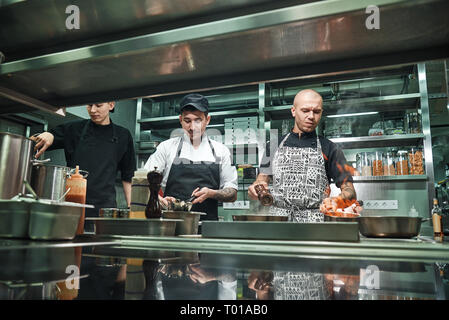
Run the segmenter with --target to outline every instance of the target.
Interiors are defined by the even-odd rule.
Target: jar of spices
[[[408,157],[410,169],[409,174],[414,175],[424,175],[424,158],[423,151],[421,147],[414,147],[409,150]]]
[[[396,170],[396,174],[399,175],[408,175],[409,173],[408,150],[401,150],[397,152]]]
[[[373,176],[383,176],[384,171],[383,166],[383,153],[379,151],[377,151],[372,153],[372,164]]]
[[[372,164],[371,160],[370,153],[366,152],[362,152],[361,154],[360,152],[360,157],[361,175],[364,176],[372,176]]]
[[[395,167],[394,154],[392,150],[385,152],[383,158],[383,167],[384,171],[383,175],[386,176],[392,176],[396,175]]]

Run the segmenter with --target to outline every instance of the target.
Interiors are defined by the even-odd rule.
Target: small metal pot
[[[420,217],[392,216],[368,216],[364,217],[358,217],[360,233],[366,237],[391,238],[411,238],[416,236],[420,233],[421,223],[428,220]]]
[[[66,190],[66,179],[70,176],[70,172],[71,168],[62,166],[39,163],[33,165],[31,176],[31,185],[34,190],[39,197],[40,198],[52,200],[59,200],[63,201],[65,197],[64,194]]]
[[[206,215],[206,213],[199,212],[185,211],[162,211],[162,217],[165,219],[182,219],[184,222],[178,222],[176,225],[175,235],[194,235],[198,234],[198,229],[200,217],[202,215]]]

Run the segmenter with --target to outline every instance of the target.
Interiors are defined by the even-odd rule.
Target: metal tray
[[[47,200],[21,199],[17,200],[0,200],[0,237],[17,238],[29,238],[35,240],[72,240],[75,236],[80,217],[84,208],[93,206],[67,202],[59,202]]]
[[[226,222],[208,221],[203,221],[202,228],[202,238],[224,238],[274,240],[293,240],[316,241],[359,241],[359,227],[357,222],[340,222],[306,223],[282,222],[256,221]]]
[[[182,223],[183,219],[137,219],[115,218],[86,218],[85,221],[94,221],[95,223],[96,234],[100,235],[104,234],[115,235],[131,235],[140,236],[144,235],[149,236],[175,236],[176,223]]]

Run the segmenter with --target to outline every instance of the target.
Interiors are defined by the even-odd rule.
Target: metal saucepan
[[[359,217],[341,217],[333,216],[325,214],[324,215],[324,221],[337,222],[358,222]]]
[[[71,168],[63,166],[53,165],[41,163],[33,164],[31,179],[31,185],[34,190],[40,198],[48,199],[53,200],[64,200],[63,196],[66,190],[66,181],[70,174]]]
[[[430,220],[429,218],[425,219],[418,217],[394,216],[366,216],[358,218],[359,224],[359,229],[361,234],[366,237],[389,238],[411,238],[417,236],[420,232],[422,222]]]
[[[244,214],[242,215],[232,215],[233,221],[288,221],[288,216],[265,215],[259,214]]]

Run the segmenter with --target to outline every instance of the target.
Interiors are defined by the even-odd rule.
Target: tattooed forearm
[[[352,182],[345,182],[341,185],[340,190],[341,188],[341,196],[344,200],[345,199],[351,200],[356,199],[356,192],[355,190]]]
[[[232,202],[236,200],[237,198],[237,190],[233,189],[235,188],[226,188],[219,190],[217,190],[213,198],[221,202]]]

